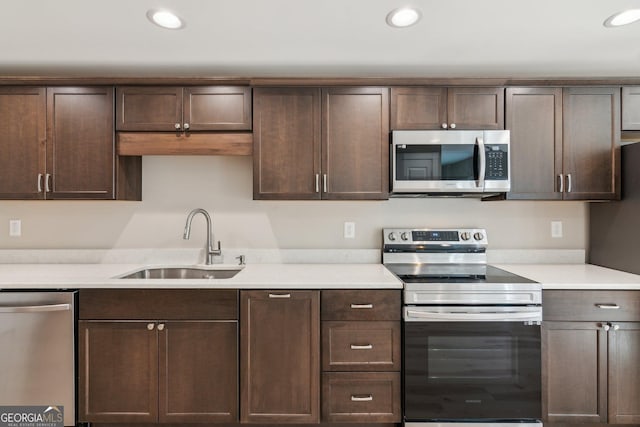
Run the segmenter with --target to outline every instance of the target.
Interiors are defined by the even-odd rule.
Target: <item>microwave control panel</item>
[[[505,144],[485,144],[486,166],[485,179],[492,180],[508,180],[508,168],[509,164],[508,157],[509,159],[508,146]]]

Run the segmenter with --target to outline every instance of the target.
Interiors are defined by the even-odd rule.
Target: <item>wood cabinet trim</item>
[[[117,155],[122,156],[168,155],[226,155],[249,156],[253,154],[253,134],[244,132],[232,133],[161,133],[139,132],[117,132]]]

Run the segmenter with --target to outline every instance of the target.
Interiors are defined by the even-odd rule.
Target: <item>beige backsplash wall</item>
[[[451,227],[456,226],[483,227],[488,230],[490,249],[586,249],[587,210],[584,202],[482,202],[477,199],[432,198],[428,199],[392,199],[388,201],[252,201],[252,159],[248,157],[172,157],[149,156],[143,158],[143,202],[35,201],[0,201],[0,249],[43,248],[164,248],[201,247],[204,242],[204,218],[194,218],[191,241],[183,241],[182,234],[187,213],[193,208],[203,207],[213,214],[215,237],[222,241],[223,247],[238,248],[314,248],[371,249],[380,247],[382,227]],[[9,219],[22,219],[22,237],[8,237]],[[552,219],[563,221],[564,238],[550,238],[550,223]],[[344,221],[353,221],[356,225],[356,239],[342,238]]]

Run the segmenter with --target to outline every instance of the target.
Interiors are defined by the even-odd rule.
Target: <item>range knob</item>
[[[464,241],[468,241],[471,237],[471,234],[468,232],[463,232],[460,234],[460,238]]]
[[[402,240],[405,241],[409,240],[409,237],[407,232],[402,232],[400,237],[401,237]]]
[[[394,241],[396,240],[396,236],[395,233],[392,232],[388,234],[388,240],[390,241]]]
[[[480,241],[484,239],[484,235],[480,232],[476,232],[475,234],[474,232],[474,238],[476,241]]]

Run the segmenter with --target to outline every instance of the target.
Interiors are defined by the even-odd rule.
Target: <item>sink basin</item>
[[[122,279],[226,279],[234,277],[242,269],[209,269],[193,267],[167,267],[163,268],[160,267],[156,268],[146,268],[118,277]]]

